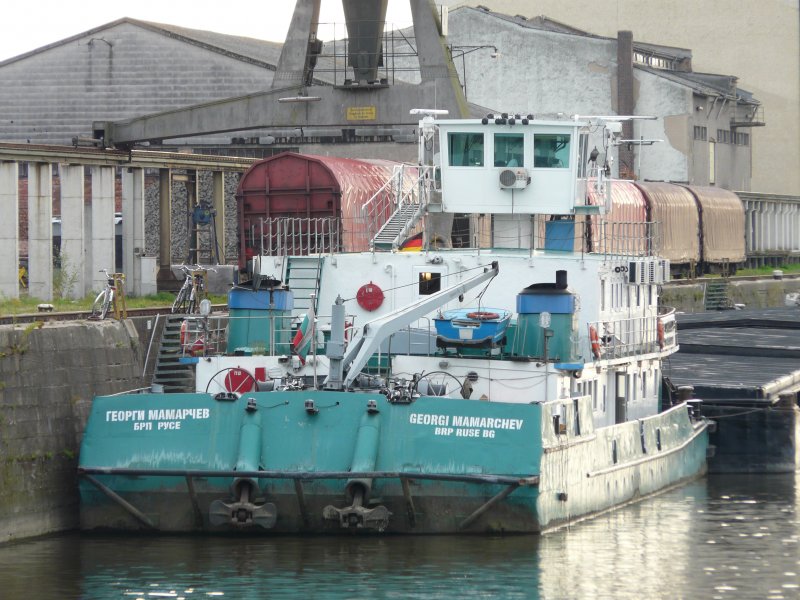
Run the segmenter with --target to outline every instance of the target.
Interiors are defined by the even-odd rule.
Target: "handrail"
[[[665,311],[659,310],[658,316],[645,316],[597,321],[587,323],[587,336],[582,338],[581,351],[584,356],[610,360],[628,357],[635,355],[660,352],[669,353],[677,349],[677,329],[674,309],[664,307]]]

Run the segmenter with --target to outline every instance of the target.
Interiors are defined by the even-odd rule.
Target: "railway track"
[[[0,316],[0,325],[26,324],[40,322],[54,322],[87,320],[92,311],[84,310],[83,311],[61,312],[53,312],[45,311],[33,313]],[[132,309],[127,309],[127,317],[133,317],[154,316],[158,314],[171,314],[171,306],[167,305],[166,306]],[[212,305],[212,310],[217,311],[227,311],[227,304]],[[113,316],[109,313],[108,320],[113,319]]]
[[[85,310],[70,312],[42,312],[0,316],[0,325],[25,324],[37,322],[53,322],[83,320],[89,318],[90,312]],[[154,316],[158,314],[170,314],[171,308],[168,304],[164,306],[135,309],[128,309],[126,314],[130,317]],[[693,279],[674,279],[667,285],[676,285],[681,286],[709,282],[719,281],[719,278],[697,278]],[[758,276],[734,276],[726,279],[731,282],[744,281],[774,280],[770,277]],[[227,311],[227,304],[217,304],[212,306],[213,311]],[[784,274],[782,279],[800,279],[800,274]],[[109,315],[109,319],[114,317]]]

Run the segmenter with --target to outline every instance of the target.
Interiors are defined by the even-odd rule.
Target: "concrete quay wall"
[[[800,278],[793,278],[750,280],[730,280],[727,290],[727,297],[732,304],[743,304],[747,308],[755,309],[760,308],[775,308],[785,306],[787,295],[800,293]],[[691,313],[704,311],[705,282],[691,283],[672,282],[663,285],[660,300],[662,305],[673,307],[681,311]]]
[[[93,397],[142,387],[142,356],[148,338],[142,343],[136,327],[130,320],[122,322],[96,321],[0,326],[0,543],[78,527],[77,461],[81,438]]]

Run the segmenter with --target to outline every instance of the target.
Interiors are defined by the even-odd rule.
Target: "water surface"
[[[337,537],[131,536],[73,533],[0,546],[0,597],[4,600],[51,598],[113,599],[202,598],[321,598],[328,599],[381,598],[614,598],[733,598],[800,599],[800,531],[798,489],[800,478],[794,475],[714,476],[543,536],[406,536]]]

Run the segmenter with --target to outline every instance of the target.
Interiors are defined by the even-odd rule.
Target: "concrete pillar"
[[[195,264],[200,262],[200,240],[199,229],[193,225],[193,212],[199,198],[199,180],[197,170],[187,170],[187,180],[185,185],[187,197],[187,223],[188,245],[188,254],[186,262],[189,264]]]
[[[171,189],[171,173],[170,169],[159,169],[159,223],[160,229],[159,252],[159,265],[160,271],[171,273],[171,200],[172,196]]]
[[[53,298],[53,262],[52,258],[53,250],[52,225],[52,166],[48,163],[29,163],[28,168],[28,249],[29,271],[29,292],[32,297],[51,302]]]
[[[144,215],[145,203],[144,168],[128,168],[123,170],[122,181],[123,270],[126,276],[126,294],[138,296],[142,295],[142,266],[141,259],[145,252],[145,222]]]
[[[84,192],[84,167],[80,165],[69,165],[61,164],[59,168],[61,187],[61,268],[62,294],[66,297],[74,299],[83,298],[89,291],[86,287],[84,253],[85,249]]]
[[[106,282],[105,275],[100,271],[105,268],[112,274],[115,270],[115,226],[114,222],[115,204],[115,167],[92,167],[91,244],[91,256],[86,263],[91,265],[89,279],[92,289],[98,291],[104,287]]]
[[[633,40],[631,31],[619,31],[617,39],[617,111],[619,115],[633,115],[634,103],[633,87],[634,83],[633,68]],[[626,143],[618,147],[618,160],[620,175],[626,170],[631,174],[635,172],[634,157],[633,150]],[[622,139],[633,139],[633,121],[623,121],[622,126]]]
[[[212,200],[216,215],[215,220],[216,236],[216,240],[212,240],[212,243],[216,243],[219,254],[219,262],[225,265],[225,249],[226,245],[225,232],[225,225],[226,221],[225,216],[225,173],[220,171],[215,171],[213,174],[213,181],[212,190],[213,196]]]
[[[4,257],[0,261],[0,297],[15,299],[19,298],[18,266],[19,262],[19,229],[18,162],[0,162],[0,210],[4,216],[0,221],[0,257]]]

